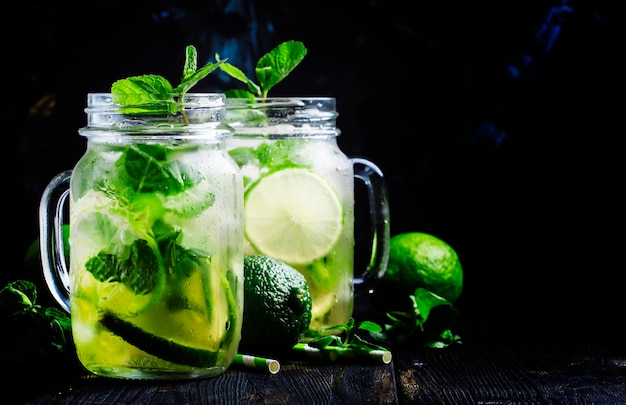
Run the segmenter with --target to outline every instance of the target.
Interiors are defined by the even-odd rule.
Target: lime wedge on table
[[[259,179],[246,193],[244,203],[244,224],[246,236],[252,246],[260,253],[293,264],[307,264],[327,254],[338,240],[343,223],[343,212],[340,200],[331,185],[323,178],[310,170],[302,168],[288,168],[271,173]]]

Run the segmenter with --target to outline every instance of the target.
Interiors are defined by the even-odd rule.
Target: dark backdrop
[[[624,22],[609,1],[473,1],[426,2],[375,0],[346,3],[323,0],[313,2],[273,1],[122,1],[86,2],[76,5],[26,0],[3,6],[2,18],[4,67],[3,132],[8,151],[5,155],[5,221],[3,281],[29,275],[21,266],[27,248],[37,237],[37,204],[44,186],[58,172],[71,168],[84,151],[85,142],[76,131],[85,124],[85,99],[88,92],[108,91],[113,80],[143,73],[161,74],[176,84],[180,76],[186,44],[195,44],[203,64],[217,53],[252,73],[257,58],[280,42],[291,39],[304,41],[309,53],[301,65],[271,94],[336,96],[338,105],[341,148],[350,156],[364,156],[376,162],[386,175],[390,199],[392,235],[413,230],[431,233],[449,242],[459,253],[465,274],[465,289],[459,305],[466,329],[492,330],[496,338],[504,331],[525,338],[557,333],[605,338],[615,337],[622,316],[622,250],[623,165],[619,148],[622,60],[616,27]],[[221,91],[238,85],[216,73],[194,90]]]

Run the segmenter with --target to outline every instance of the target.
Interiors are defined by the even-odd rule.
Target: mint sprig
[[[257,63],[255,73],[257,82],[247,77],[245,73],[234,65],[227,63],[216,54],[216,60],[222,63],[218,66],[223,72],[247,85],[248,90],[236,89],[232,89],[225,92],[227,97],[250,98],[257,97],[262,98],[266,98],[270,90],[289,75],[299,64],[303,60],[307,53],[307,49],[302,42],[293,40],[281,43],[269,52],[261,57]]]
[[[219,60],[215,63],[209,62],[198,70],[197,51],[193,45],[187,45],[181,83],[175,87],[163,76],[151,74],[130,77],[114,82],[110,88],[114,103],[125,106],[123,113],[150,114],[161,114],[174,113],[182,109],[180,101],[190,89],[224,63],[227,59]]]
[[[364,339],[357,333],[360,331],[366,331],[370,333],[378,333],[382,331],[382,327],[374,322],[365,320],[365,321],[356,322],[354,318],[350,318],[346,324],[339,324],[325,329],[330,330],[341,330],[342,332],[336,335],[321,335],[308,342],[309,346],[320,349],[326,349],[330,347],[336,347],[350,349],[367,351],[376,350],[388,350],[384,347]]]
[[[39,304],[37,287],[33,281],[20,279],[8,283],[0,289],[0,321],[4,327],[0,331],[0,355],[2,359],[0,366],[0,371],[4,376],[23,375],[22,371],[31,372],[33,364],[49,369],[62,367],[75,371],[80,370],[80,364],[76,355],[72,334],[70,316],[56,307]]]
[[[449,301],[423,288],[417,288],[412,295],[408,295],[412,303],[412,309],[407,311],[401,310],[386,312],[387,320],[382,331],[370,331],[370,336],[375,340],[384,344],[405,345],[415,345],[432,348],[444,348],[454,344],[462,344],[460,336],[452,332],[452,328],[458,320],[460,314],[457,308]]]

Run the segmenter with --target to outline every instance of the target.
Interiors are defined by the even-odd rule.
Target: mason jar
[[[239,169],[222,145],[232,131],[224,124],[225,100],[223,94],[187,94],[177,104],[174,112],[146,112],[144,107],[118,106],[110,93],[91,93],[87,99],[87,125],[78,131],[87,141],[86,150],[73,169],[59,174],[45,188],[40,205],[40,242],[44,273],[49,289],[62,307],[71,314],[72,331],[78,357],[87,370],[102,376],[133,379],[176,379],[215,376],[226,370],[234,359],[240,338],[243,306],[243,182]],[[69,265],[65,260],[61,226],[69,222]],[[69,205],[69,219],[64,215]]]
[[[365,293],[385,272],[389,253],[389,214],[387,193],[383,173],[374,163],[364,158],[349,157],[340,150],[337,141],[340,131],[336,125],[337,112],[335,99],[331,97],[278,98],[227,98],[227,122],[234,130],[234,135],[226,139],[226,148],[243,173],[245,193],[244,213],[245,255],[262,254],[285,262],[305,276],[312,296],[312,317],[306,337],[338,332],[331,327],[347,323],[353,314],[355,294]],[[367,191],[368,201],[362,201],[369,209],[370,235],[364,251],[355,252],[355,180],[361,181]],[[367,257],[368,267],[355,268],[355,253]]]

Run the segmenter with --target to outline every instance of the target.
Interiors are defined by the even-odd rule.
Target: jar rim
[[[87,125],[79,130],[80,134],[89,137],[97,137],[108,136],[112,134],[137,137],[168,136],[181,136],[197,138],[206,137],[213,138],[233,131],[225,123],[225,114],[226,110],[225,97],[224,93],[186,93],[179,101],[175,99],[159,100],[145,102],[140,97],[135,104],[120,104],[115,102],[112,93],[88,93],[87,106],[84,110],[87,116]]]
[[[316,96],[311,97],[307,96],[302,97],[296,96],[282,96],[280,97],[226,97],[226,104],[230,107],[238,107],[242,106],[251,107],[264,107],[262,108],[273,107],[302,106],[323,104],[329,107],[335,108],[336,101],[336,97]]]
[[[200,93],[185,93],[181,99],[173,99],[174,102],[186,108],[190,107],[195,108],[223,108],[226,104],[226,97],[224,93],[208,92]],[[87,93],[87,107],[85,110],[88,114],[91,108],[106,108],[133,107],[136,105],[121,105],[115,102],[112,93],[102,92]],[[169,102],[173,100],[155,100],[155,104],[159,102]],[[175,93],[172,98],[179,97]],[[140,106],[148,103],[136,104]]]

